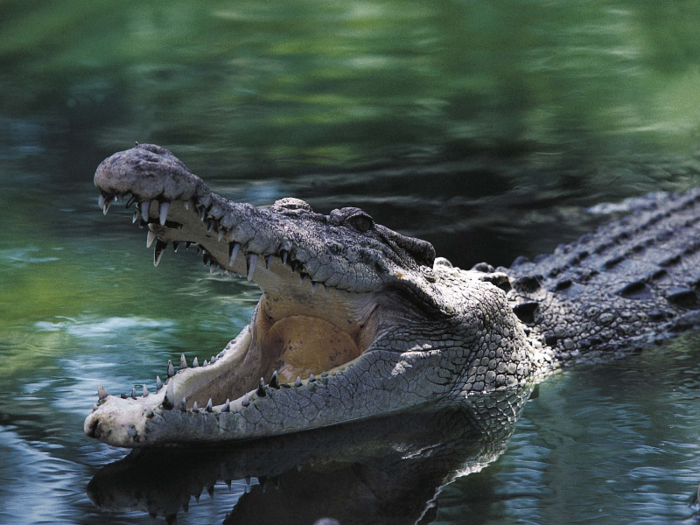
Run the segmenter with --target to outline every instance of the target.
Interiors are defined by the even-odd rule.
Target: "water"
[[[143,235],[117,207],[106,219],[99,213],[91,175],[102,158],[139,140],[168,146],[218,193],[262,205],[284,196],[303,197],[321,212],[343,205],[362,206],[381,224],[433,241],[439,253],[464,268],[482,260],[507,265],[518,255],[536,256],[611,219],[585,211],[592,205],[659,190],[679,190],[699,184],[700,56],[697,2],[509,1],[492,4],[465,2],[169,2],[165,4],[68,0],[40,5],[10,1],[0,3],[0,358],[0,523],[152,523],[146,511],[113,504],[108,512],[91,502],[87,484],[102,468],[126,455],[82,436],[82,422],[95,400],[95,386],[103,382],[110,392],[126,392],[163,374],[168,359],[216,354],[247,322],[259,292],[250,283],[208,276],[194,255],[168,253],[155,270]],[[697,508],[690,503],[700,481],[698,378],[699,337],[693,335],[612,363],[570,369],[543,382],[538,398],[528,402],[511,438],[498,443],[487,460],[455,468],[456,455],[447,472],[465,473],[441,491],[427,520],[439,523],[640,523],[697,522]],[[239,522],[276,509],[290,523],[326,502],[363,504],[365,522],[389,522],[345,465],[328,477],[331,466],[281,472],[279,489],[234,480],[230,489],[214,476],[214,498],[205,493],[177,516],[180,523],[216,523],[235,510]],[[426,503],[431,497],[409,483],[396,501]],[[325,486],[330,492],[315,500],[304,487]]]

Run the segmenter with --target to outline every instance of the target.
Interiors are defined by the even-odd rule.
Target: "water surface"
[[[247,322],[259,295],[254,284],[208,275],[194,254],[167,253],[156,270],[143,233],[118,206],[105,219],[97,208],[92,173],[103,157],[139,142],[156,142],[173,150],[218,193],[262,206],[287,195],[306,199],[320,212],[346,205],[363,206],[380,224],[433,241],[439,253],[465,269],[482,260],[507,266],[517,255],[535,256],[616,217],[589,211],[592,205],[661,190],[677,191],[699,184],[700,78],[700,9],[697,2],[507,1],[491,4],[468,2],[185,2],[151,3],[65,0],[61,2],[0,1],[0,333],[0,523],[153,523],[144,510],[102,510],[89,499],[88,482],[104,467],[127,454],[84,437],[81,424],[95,401],[97,383],[113,392],[128,392],[164,373],[167,360],[215,355]],[[458,478],[439,493],[429,520],[438,523],[695,523],[697,508],[689,503],[700,479],[698,392],[699,337],[691,336],[615,362],[569,369],[546,380],[491,464]],[[284,489],[304,478],[303,470],[262,493],[258,480],[215,483],[213,499],[205,492],[177,516],[180,523],[221,523],[234,509],[263,508],[274,498],[290,508],[308,501]]]

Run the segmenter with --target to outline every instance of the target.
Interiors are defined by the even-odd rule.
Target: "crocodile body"
[[[285,434],[396,413],[425,405],[435,408],[485,393],[518,388],[537,381],[564,362],[638,346],[695,325],[700,262],[700,191],[694,190],[680,196],[658,195],[627,217],[533,262],[518,259],[509,270],[482,263],[464,271],[437,256],[429,243],[394,233],[357,208],[343,208],[326,215],[315,213],[305,201],[284,198],[266,209],[232,202],[213,193],[170,152],[156,145],[140,145],[104,160],[94,175],[105,214],[114,198],[130,195],[129,204],[137,203],[133,220],[148,228],[147,245],[155,244],[154,261],[157,265],[167,244],[196,243],[212,271],[235,273],[259,284],[263,294],[250,323],[211,363],[187,363],[183,355],[178,373],[170,363],[165,384],[158,379],[155,392],[120,400],[99,387],[99,400],[85,422],[85,434],[115,446],[138,447],[161,444],[229,441]]]

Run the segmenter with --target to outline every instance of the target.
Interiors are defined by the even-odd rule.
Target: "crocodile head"
[[[454,387],[454,381],[445,380],[437,364],[453,332],[461,332],[464,341],[481,333],[488,316],[470,306],[501,300],[498,289],[469,276],[460,301],[443,299],[454,268],[438,259],[430,243],[401,235],[374,222],[368,214],[354,207],[333,210],[328,216],[314,212],[304,200],[285,198],[266,208],[232,202],[214,193],[168,150],[154,145],[141,145],[113,155],[101,163],[94,176],[104,214],[115,199],[130,196],[128,205],[136,203],[133,221],[147,227],[147,246],[154,244],[154,264],[158,264],[166,246],[195,243],[213,271],[230,272],[255,282],[263,292],[249,325],[210,363],[188,363],[182,356],[178,373],[170,363],[165,386],[158,380],[156,392],[126,399],[108,395],[102,387],[98,388],[99,400],[85,423],[85,434],[114,445],[130,447],[179,442],[214,442],[287,433],[385,414],[437,398]],[[467,350],[452,350],[458,365],[466,363]]]

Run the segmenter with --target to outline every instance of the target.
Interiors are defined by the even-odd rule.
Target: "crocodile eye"
[[[360,233],[364,233],[371,229],[374,225],[374,221],[369,215],[364,212],[360,211],[347,219],[345,224],[347,224]]]

